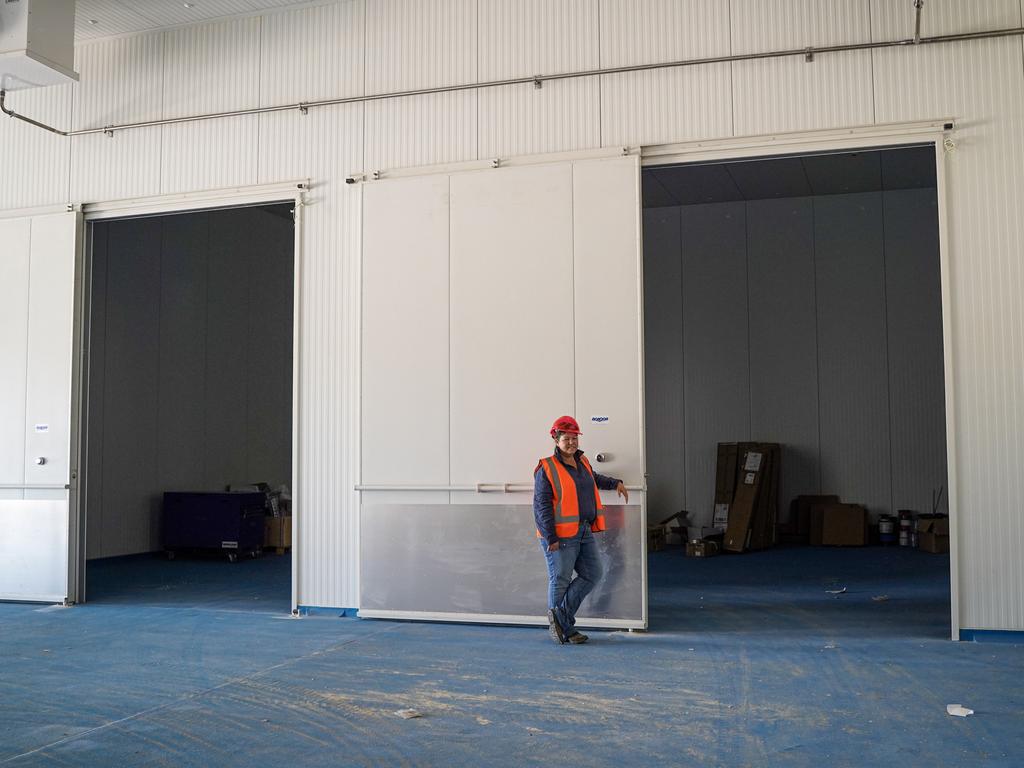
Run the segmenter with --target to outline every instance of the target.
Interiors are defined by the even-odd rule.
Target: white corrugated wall
[[[509,155],[956,116],[958,148],[948,157],[949,209],[960,524],[960,619],[966,628],[1024,629],[1024,525],[1019,514],[1024,454],[1024,270],[1020,256],[1024,242],[1024,148],[1019,140],[1024,112],[1024,53],[1020,37],[936,46],[790,58],[597,77],[546,84],[543,89],[516,86],[311,110],[307,116],[287,113],[62,140],[9,120],[0,120],[0,209],[101,200],[309,177],[313,183],[304,217],[299,491],[303,496],[299,601],[308,605],[355,606],[357,599],[358,420],[360,208],[358,187],[342,183],[347,172]],[[11,107],[59,125],[79,128],[172,115],[578,69],[773,49],[909,37],[914,33],[911,0],[530,0],[349,0],[79,45],[81,84],[10,95]],[[1021,25],[1021,0],[929,0],[924,9],[923,35]]]

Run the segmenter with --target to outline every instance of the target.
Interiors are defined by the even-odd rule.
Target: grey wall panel
[[[157,485],[157,408],[159,369],[158,353],[160,285],[160,221],[153,218],[126,221],[110,229],[108,243],[104,416],[102,429],[103,473],[103,496],[101,504],[101,556],[108,556],[148,550],[159,507],[152,492]]]
[[[207,383],[205,406],[206,440],[205,480],[209,488],[254,481],[248,475],[247,436],[248,394],[247,389],[248,367],[248,300],[249,266],[248,251],[256,246],[251,232],[245,228],[246,219],[233,210],[219,215],[231,217],[228,225],[223,219],[211,229],[209,244],[207,316],[208,320],[206,365]]]
[[[897,508],[930,509],[932,492],[946,483],[940,296],[935,190],[909,190],[886,194],[883,230],[883,193],[746,202],[744,220],[726,219],[730,204],[645,210],[646,365],[648,476],[652,506],[686,490],[685,504],[703,522],[714,478],[713,442],[750,438],[784,445],[780,494],[783,520],[790,500],[801,493],[839,493],[845,500],[865,502],[876,513]],[[683,433],[685,486],[673,475],[675,436]],[[682,247],[682,297],[674,296],[673,259]],[[719,352],[731,348],[749,354],[749,403],[745,401],[745,360]],[[685,338],[673,339],[672,326],[682,321]],[[682,409],[684,428],[676,432],[675,409]],[[681,229],[674,229],[671,218],[681,210]],[[749,352],[742,342],[749,321]],[[685,396],[672,388],[685,381]]]
[[[941,306],[941,286],[939,281],[937,203],[935,189],[913,189],[883,193],[888,334],[894,507],[931,512],[932,496],[941,486],[948,490]],[[940,506],[943,511],[949,509],[945,491]]]
[[[648,521],[656,522],[685,507],[683,363],[680,208],[676,207],[645,209],[643,221],[644,263],[644,323],[646,439],[647,507]]]
[[[749,440],[750,434],[750,402],[745,218],[744,203],[723,203],[684,207],[681,214],[683,338],[684,367],[686,504],[696,524],[710,524],[713,512],[716,452],[717,442]]]
[[[885,291],[881,199],[877,192],[816,198],[814,203],[817,310],[819,342],[819,389],[821,449],[821,492],[838,494],[846,501],[866,504],[871,511],[888,510],[891,504],[891,480],[888,377],[886,356]]]
[[[209,215],[169,216],[161,220],[162,228],[160,327],[159,353],[160,357],[159,422],[158,436],[159,454],[159,488],[189,490],[207,490],[204,477],[205,455],[205,413],[201,405],[205,401],[207,340],[206,336],[208,291],[206,269],[206,247],[209,234]]]
[[[88,382],[87,439],[85,463],[86,473],[84,480],[86,485],[86,559],[102,556],[103,543],[102,510],[103,478],[103,432],[105,373],[106,327],[107,239],[109,229],[105,224],[92,227],[92,257],[90,323],[88,346]]]
[[[753,440],[781,443],[784,447],[781,466],[780,489],[781,517],[786,518],[788,500],[798,494],[819,492],[818,436],[817,326],[815,311],[813,205],[810,197],[783,200],[765,200],[747,203],[747,225],[750,327],[751,434]]]
[[[248,300],[249,327],[247,337],[247,415],[248,477],[253,480],[270,483],[274,487],[283,484],[291,485],[292,427],[293,263],[294,236],[289,209],[283,208],[274,213],[262,208],[245,209],[244,219],[260,245],[249,252],[250,274],[258,277],[249,281]]]

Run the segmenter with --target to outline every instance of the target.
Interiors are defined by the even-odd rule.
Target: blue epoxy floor
[[[684,558],[678,548],[650,556],[651,633],[596,632],[587,647],[554,646],[542,629],[287,617],[290,564],[287,556],[235,564],[130,558],[90,566],[91,603],[70,609],[0,604],[0,765],[177,766],[491,766],[544,765],[899,766],[1024,765],[1024,647],[949,642],[948,558],[892,549],[837,550],[804,548],[701,560]],[[961,703],[977,711],[965,720],[945,714],[947,703]],[[405,721],[393,712],[415,707],[424,717]]]

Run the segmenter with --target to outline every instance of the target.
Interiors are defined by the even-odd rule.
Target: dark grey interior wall
[[[883,245],[882,201],[879,192],[817,198],[814,202],[818,343],[821,488],[846,500],[865,503],[872,510],[891,509],[891,458],[887,364],[885,263]]]
[[[875,513],[898,508],[930,509],[932,491],[946,482],[944,397],[936,201],[934,188],[650,209],[644,211],[648,499],[651,520],[686,507],[698,521],[711,521],[716,442],[752,439],[784,443],[781,503],[800,493],[835,492],[847,500],[865,503]],[[668,306],[676,289],[680,298],[678,309]],[[677,416],[670,403],[678,403],[683,415]]]
[[[934,308],[941,295],[940,276],[935,257],[939,248],[937,227],[919,227],[916,222],[935,220],[936,202],[934,194],[888,194],[883,198],[885,233],[888,362],[892,464],[893,501],[896,508],[920,508],[946,476],[946,447],[945,418],[936,418],[933,414],[944,414],[945,388],[931,383],[943,381],[944,370],[942,343],[927,343],[927,339],[942,339],[942,315]],[[948,510],[944,491],[939,507]]]
[[[653,208],[644,210],[643,233],[645,247],[644,280],[644,320],[646,338],[656,340],[657,349],[652,350],[650,343],[645,347],[646,470],[648,477],[648,509],[655,513],[647,518],[653,523],[680,509],[686,496],[684,464],[685,458],[682,424],[684,415],[683,376],[683,344],[681,263],[680,252],[681,222],[678,208]]]
[[[713,502],[716,453],[704,447],[716,445],[722,434],[749,435],[751,426],[748,329],[748,287],[746,263],[745,202],[681,207],[683,365],[685,466],[687,499],[708,499],[709,506]]]
[[[221,490],[225,485],[260,481],[291,484],[293,226],[287,206],[249,208],[93,224],[93,257],[87,461],[87,555],[92,558],[152,551],[160,547],[160,501],[163,490]]]
[[[788,498],[818,487],[819,471],[818,346],[814,252],[813,203],[811,198],[764,200],[748,207],[747,254],[750,299],[749,330],[750,348],[751,440],[782,443],[786,448],[780,472],[780,496]]]

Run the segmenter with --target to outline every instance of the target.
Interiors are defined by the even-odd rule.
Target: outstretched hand
[[[628,491],[622,482],[620,481],[616,487],[616,491],[618,495],[622,497],[625,503],[628,503],[629,496]]]

